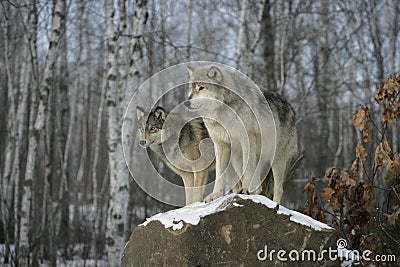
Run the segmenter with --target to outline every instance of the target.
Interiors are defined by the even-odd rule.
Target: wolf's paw
[[[210,194],[204,199],[205,204],[206,203],[208,203],[222,196],[222,195],[223,194],[214,192]]]
[[[247,189],[246,191],[246,189],[242,187],[237,187],[239,188],[235,188],[233,191],[232,189],[233,193],[240,194],[247,194],[249,193]]]

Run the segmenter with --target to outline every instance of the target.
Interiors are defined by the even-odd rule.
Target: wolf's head
[[[224,88],[226,81],[227,76],[224,70],[217,66],[213,65],[207,65],[205,66],[201,66],[194,69],[189,68],[189,66],[186,66],[190,77],[189,82],[189,88],[188,101],[184,103],[187,106],[194,109],[199,107],[191,100],[201,98],[205,98],[214,99],[222,101],[224,100],[224,94],[223,91],[227,90]]]
[[[139,145],[145,148],[149,147],[151,148],[161,144],[161,136],[163,129],[163,125],[167,116],[167,112],[161,107],[157,107],[149,112],[144,111],[141,107],[137,107],[136,111],[137,115],[138,129],[139,141]]]

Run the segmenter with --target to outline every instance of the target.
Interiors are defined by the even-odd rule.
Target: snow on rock
[[[202,217],[225,210],[230,204],[236,207],[240,207],[244,205],[236,203],[237,198],[254,201],[253,202],[262,204],[272,209],[276,208],[277,204],[273,201],[266,197],[261,195],[229,194],[209,203],[199,202],[191,204],[182,208],[158,214],[149,218],[141,225],[145,226],[152,221],[159,221],[167,228],[172,228],[174,231],[182,229],[185,223],[193,225],[197,225]],[[328,229],[332,229],[331,227],[299,212],[293,211],[280,205],[279,204],[278,214],[284,214],[290,216],[290,220],[297,223],[308,226],[316,230]]]

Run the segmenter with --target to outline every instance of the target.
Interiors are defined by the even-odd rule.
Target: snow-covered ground
[[[183,229],[183,222],[194,225],[197,225],[202,217],[222,211],[227,207],[225,203],[231,202],[230,199],[237,197],[251,200],[256,203],[260,203],[270,208],[276,208],[276,203],[264,196],[260,195],[229,194],[210,203],[198,202],[181,208],[158,214],[147,219],[142,225],[146,225],[151,221],[158,220],[167,228],[171,228],[175,230]],[[328,229],[332,229],[331,227],[299,212],[293,211],[284,207],[279,204],[278,214],[282,214],[289,215],[291,221],[308,226],[316,230]],[[233,206],[239,206],[241,205],[235,202],[234,201]]]
[[[97,260],[91,259],[82,259],[79,257],[74,256],[72,260],[63,260],[60,256],[57,260],[57,266],[64,267],[83,267],[81,266],[90,267],[104,267],[108,266],[105,260],[104,259],[96,261]],[[8,264],[4,264],[5,246],[4,244],[0,244],[0,266],[5,267],[10,267],[13,265]],[[51,266],[50,262],[46,261],[42,262],[44,263],[40,263],[40,266],[45,267]],[[14,250],[14,245],[10,245],[10,249],[13,256],[15,255]]]

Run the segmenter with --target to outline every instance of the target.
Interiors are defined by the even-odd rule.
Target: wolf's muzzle
[[[186,108],[191,109],[191,101],[190,100],[186,100],[184,103],[185,107],[188,107]]]
[[[144,148],[148,147],[147,146],[147,141],[143,139],[139,140],[139,145]]]

